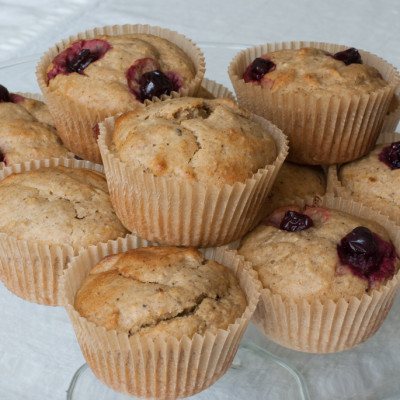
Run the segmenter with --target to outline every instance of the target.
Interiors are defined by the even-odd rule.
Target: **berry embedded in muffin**
[[[288,49],[278,50],[255,58],[247,67],[243,75],[244,81],[259,85],[272,91],[287,90],[305,92],[309,91],[318,92],[327,91],[331,93],[349,92],[368,93],[386,85],[380,74],[375,68],[363,64],[360,53],[354,47],[333,54],[321,49],[304,47],[299,49]]]
[[[384,147],[383,147],[378,155],[378,159],[382,162],[389,166],[389,168],[393,170],[395,169],[399,169],[400,167],[400,141],[399,141],[391,143],[391,144]]]
[[[399,257],[384,228],[372,221],[367,220],[336,210],[323,207],[307,206],[303,209],[297,206],[288,206],[277,209],[253,231],[249,233],[242,239],[238,252],[253,264],[258,273],[264,287],[286,298],[313,300],[327,298],[335,300],[352,296],[359,296],[383,285],[394,276],[399,266]]]

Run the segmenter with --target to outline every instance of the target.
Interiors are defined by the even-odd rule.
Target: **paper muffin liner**
[[[168,340],[143,338],[139,338],[114,330],[106,331],[104,327],[99,327],[81,316],[74,307],[75,294],[92,267],[105,256],[126,251],[133,248],[148,246],[148,242],[132,235],[124,239],[120,239],[96,246],[91,246],[73,259],[63,278],[66,309],[70,318],[83,354],[87,363],[97,378],[111,388],[126,395],[160,400],[181,398],[193,395],[209,387],[225,373],[232,362],[244,333],[257,304],[261,288],[261,283],[252,267],[235,253],[221,248],[208,249],[204,251],[206,259],[213,259],[229,268],[237,277],[240,285],[246,296],[248,304],[242,316],[238,318],[225,330],[221,329],[215,334],[207,333],[203,335],[196,334],[191,338],[184,336],[180,341],[171,336]]]
[[[231,62],[228,70],[239,104],[257,114],[262,116],[277,125],[289,138],[289,151],[288,160],[302,164],[325,165],[350,161],[360,157],[372,149],[381,131],[384,119],[395,91],[400,83],[400,77],[397,69],[382,59],[368,52],[360,51],[364,63],[377,68],[387,83],[385,87],[368,94],[349,96],[345,95],[339,96],[311,94],[270,92],[259,85],[245,82],[242,78],[245,69],[255,58],[267,53],[283,49],[298,49],[304,47],[315,47],[334,53],[347,49],[347,46],[333,44],[313,42],[283,42],[265,44],[246,49],[237,54]]]
[[[380,140],[380,136],[381,136],[387,133],[392,133],[396,131],[400,120],[400,86],[396,91],[396,92],[391,102],[388,113],[385,115],[382,126],[380,135],[378,138],[378,143]]]
[[[0,278],[3,283],[12,293],[25,300],[39,304],[52,306],[61,305],[60,279],[70,259],[78,254],[78,250],[73,248],[69,245],[50,245],[34,241],[20,240],[11,235],[0,233]],[[103,166],[89,162],[63,158],[57,159],[35,160],[6,167],[0,171],[0,181],[13,173],[18,173],[36,170],[43,167],[54,167],[60,165],[73,168],[87,168],[103,173]]]
[[[36,68],[36,74],[39,86],[47,102],[61,138],[67,148],[83,159],[98,163],[102,162],[96,139],[97,135],[97,124],[103,119],[112,115],[110,112],[106,112],[88,104],[85,108],[77,101],[75,102],[68,98],[54,93],[48,89],[46,70],[56,55],[63,51],[73,41],[86,39],[92,39],[99,35],[107,35],[112,36],[135,33],[151,34],[166,39],[180,47],[191,59],[196,69],[196,74],[194,78],[186,88],[181,88],[176,95],[183,96],[194,95],[198,90],[205,72],[205,63],[203,53],[192,41],[183,35],[171,30],[159,27],[146,25],[130,25],[119,25],[100,27],[73,35],[52,47],[43,55]],[[170,97],[163,95],[162,99]],[[119,112],[129,111],[126,109]]]
[[[271,340],[285,347],[303,352],[314,353],[327,353],[340,352],[355,347],[368,339],[379,329],[386,317],[392,305],[400,283],[400,271],[394,277],[378,289],[374,289],[360,298],[354,296],[346,300],[344,298],[337,301],[326,299],[317,299],[311,302],[286,299],[278,294],[274,294],[268,289],[264,288],[251,322]],[[376,222],[385,227],[399,255],[400,253],[400,227],[392,223],[389,218],[361,204],[351,200],[328,194],[324,196],[299,199],[294,203],[292,198],[290,204],[305,205],[316,205],[338,210]],[[238,247],[240,243],[236,243],[231,249]]]
[[[340,180],[338,176],[338,172],[340,168],[340,164],[339,164],[329,166],[328,171],[328,184],[327,182],[329,192],[337,196],[350,199],[354,196],[351,190],[345,187]],[[378,197],[375,202],[370,201],[364,197],[362,199],[358,200],[369,207],[383,214],[388,216],[395,223],[400,225],[400,214],[399,209],[394,206],[391,208],[385,207],[383,208],[381,203]],[[377,141],[377,144],[392,143],[390,142],[400,141],[400,133],[393,132],[395,133],[384,133],[380,135]]]
[[[261,216],[261,209],[276,176],[287,154],[287,139],[277,127],[260,117],[253,115],[252,119],[268,130],[274,139],[277,146],[277,158],[273,163],[260,170],[243,183],[239,182],[219,188],[215,186],[197,182],[188,182],[182,179],[156,176],[146,171],[137,163],[123,163],[111,149],[115,118],[111,116],[100,124],[99,146],[102,156],[112,203],[119,219],[128,230],[146,239],[163,244],[202,247],[215,247],[236,240],[257,224]]]

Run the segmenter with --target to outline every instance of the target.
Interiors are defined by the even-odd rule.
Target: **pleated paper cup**
[[[197,182],[188,182],[184,179],[156,176],[144,170],[140,163],[125,163],[120,161],[117,155],[112,150],[112,140],[115,118],[108,118],[100,124],[99,146],[102,156],[112,203],[119,219],[129,231],[148,240],[163,244],[202,247],[215,247],[231,242],[241,237],[257,224],[262,215],[262,207],[275,178],[287,154],[287,139],[277,127],[260,117],[253,115],[252,119],[262,125],[274,138],[279,153],[274,163],[261,169],[243,183],[239,182],[219,188],[215,186]]]
[[[389,217],[394,222],[400,225],[400,217],[399,206],[394,202],[389,202],[383,197],[378,196],[374,197],[366,196],[361,193],[355,193],[343,184],[339,177],[339,172],[341,165],[329,165],[328,174],[328,190],[338,196],[345,198],[353,199],[360,202]],[[400,141],[400,133],[393,132],[395,133],[385,133],[380,135],[376,145]],[[393,187],[393,196],[395,196],[398,189],[395,184]]]
[[[385,134],[392,133],[396,131],[399,124],[400,118],[400,88],[398,88],[390,104],[389,109],[387,113],[384,118],[380,136],[378,138],[378,142],[380,142],[380,137]]]
[[[60,289],[60,280],[68,263],[73,256],[77,255],[79,249],[75,249],[68,245],[50,245],[35,241],[20,240],[11,235],[0,233],[0,278],[4,285],[15,295],[25,300],[39,304],[55,306],[62,304],[62,295]],[[61,158],[59,159],[36,160],[7,167],[0,171],[0,181],[13,173],[18,173],[36,170],[43,167],[54,167],[60,165],[73,168],[87,168],[103,173],[102,165],[71,159]]]
[[[329,353],[340,352],[354,347],[366,341],[379,329],[391,308],[400,283],[400,272],[397,272],[393,278],[379,288],[373,290],[359,298],[354,296],[348,299],[343,298],[338,301],[323,299],[317,299],[311,302],[305,301],[296,301],[284,298],[280,295],[272,293],[270,289],[264,288],[261,293],[261,297],[252,319],[253,324],[271,340],[285,347],[303,352],[314,353]],[[400,254],[400,227],[392,223],[387,216],[382,215],[363,205],[347,199],[326,195],[320,199],[320,206],[335,209],[379,223],[387,230],[398,254]],[[303,204],[315,204],[315,198],[305,200]]]
[[[371,93],[351,96],[345,95],[340,96],[313,94],[271,92],[260,85],[255,85],[251,82],[247,83],[242,78],[246,68],[255,58],[267,53],[283,49],[298,49],[304,47],[312,47],[325,50],[333,54],[346,49],[346,46],[314,42],[283,42],[265,44],[246,49],[237,54],[231,62],[228,70],[239,104],[253,112],[269,120],[279,127],[289,138],[289,151],[288,160],[301,164],[320,165],[326,165],[350,161],[360,157],[369,152],[373,147],[382,128],[383,123],[393,96],[400,83],[400,77],[397,69],[379,57],[364,51],[360,51],[364,63],[376,68],[388,84],[384,87]]]
[[[115,105],[107,104],[101,106],[95,102],[83,105],[79,100],[79,93],[75,100],[55,93],[48,89],[47,69],[56,55],[63,51],[72,42],[78,40],[88,40],[100,35],[107,35],[112,36],[135,33],[149,34],[166,39],[180,47],[189,57],[193,62],[196,72],[195,78],[187,86],[174,95],[185,96],[195,95],[199,89],[205,70],[205,63],[203,54],[197,46],[189,39],[183,35],[171,30],[153,26],[136,24],[138,25],[119,25],[100,27],[71,36],[48,50],[42,57],[37,66],[36,73],[39,86],[44,96],[55,121],[56,127],[65,146],[75,154],[84,159],[99,163],[103,162],[97,144],[97,124],[105,118],[132,109],[132,105],[118,105],[117,110]],[[137,107],[144,106],[139,102],[134,102]],[[162,99],[170,97],[162,95]]]
[[[139,338],[114,330],[110,330],[97,326],[81,316],[74,308],[74,298],[77,291],[93,266],[103,258],[111,254],[123,252],[129,249],[147,246],[148,242],[132,235],[124,239],[120,239],[96,246],[92,246],[73,259],[64,276],[65,299],[66,309],[70,318],[83,354],[87,363],[97,378],[112,389],[129,396],[158,400],[182,398],[193,395],[207,388],[224,375],[232,362],[249,321],[257,305],[261,288],[261,284],[254,269],[234,252],[218,248],[205,250],[205,257],[216,261],[228,267],[237,277],[240,285],[246,296],[248,304],[242,316],[238,318],[226,329],[221,329],[215,334],[208,333],[204,335],[196,334],[191,338],[185,336],[179,340],[173,337],[164,340],[160,339]]]

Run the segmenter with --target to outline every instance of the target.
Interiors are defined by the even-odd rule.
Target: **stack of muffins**
[[[7,147],[0,184],[3,215],[1,227],[0,278],[11,291],[22,298],[42,304],[66,306],[86,361],[99,379],[120,393],[143,398],[172,399],[190,396],[210,386],[228,370],[250,320],[272,340],[295,350],[322,353],[346,350],[366,340],[378,329],[389,311],[400,282],[398,275],[400,243],[398,227],[390,222],[390,216],[369,205],[355,202],[333,189],[331,165],[353,162],[371,151],[383,130],[396,125],[400,114],[396,95],[400,80],[396,69],[376,56],[340,46],[317,43],[278,43],[246,49],[233,59],[228,71],[238,99],[218,83],[204,79],[205,65],[201,51],[187,37],[167,29],[138,25],[100,27],[69,38],[47,51],[37,66],[37,79],[54,125],[53,133],[66,153],[33,153],[13,161]],[[18,96],[7,94],[0,105],[16,108]],[[41,144],[51,140],[41,137]]]

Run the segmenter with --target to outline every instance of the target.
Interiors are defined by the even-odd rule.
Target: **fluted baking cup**
[[[65,304],[83,354],[89,366],[98,379],[116,391],[131,396],[158,400],[182,398],[193,395],[209,387],[225,373],[232,362],[244,333],[258,301],[261,285],[250,265],[231,251],[227,251],[221,248],[205,250],[205,258],[213,259],[231,269],[238,279],[240,286],[245,293],[248,304],[242,316],[238,318],[226,329],[221,329],[215,334],[207,333],[203,335],[196,334],[191,338],[184,336],[180,341],[171,336],[168,340],[139,338],[114,330],[107,331],[102,327],[97,326],[79,315],[74,306],[75,294],[92,267],[107,255],[123,252],[129,249],[147,246],[148,242],[132,235],[124,239],[120,239],[96,246],[91,246],[72,260],[63,278],[65,293]]]
[[[184,179],[156,176],[146,171],[137,163],[123,163],[111,149],[115,117],[108,118],[100,124],[99,148],[101,152],[113,206],[120,220],[129,231],[149,240],[164,244],[203,247],[209,247],[223,245],[239,238],[256,225],[261,217],[262,207],[277,173],[287,154],[287,139],[277,127],[260,117],[253,115],[252,119],[262,125],[272,136],[277,146],[277,158],[273,163],[260,170],[243,183],[239,182],[219,188],[215,186],[197,182],[188,182]]]
[[[255,58],[267,53],[283,49],[298,49],[304,47],[312,47],[325,50],[333,54],[348,47],[332,44],[313,42],[283,42],[265,44],[246,49],[237,54],[231,62],[228,70],[239,104],[276,124],[289,138],[289,151],[288,160],[302,164],[325,165],[350,161],[362,156],[372,149],[382,128],[383,122],[394,94],[399,85],[400,77],[397,69],[382,59],[368,52],[360,51],[364,63],[376,68],[388,84],[384,87],[371,93],[351,96],[345,95],[286,93],[282,93],[278,90],[274,92],[252,83],[246,83],[242,77],[246,68]]]
[[[75,154],[84,159],[99,163],[103,162],[97,144],[97,123],[107,117],[132,109],[132,104],[118,105],[118,109],[111,103],[101,106],[94,101],[89,104],[81,104],[78,93],[75,99],[55,93],[48,88],[47,69],[56,55],[63,51],[72,41],[87,39],[92,39],[102,34],[111,36],[135,33],[151,34],[166,39],[180,47],[189,57],[193,62],[196,72],[194,79],[185,88],[181,88],[176,95],[185,96],[196,95],[205,72],[204,56],[198,47],[189,39],[177,32],[155,26],[143,25],[126,25],[103,26],[68,37],[48,50],[42,57],[37,66],[36,73],[39,86],[45,98],[55,122],[56,127],[65,146]],[[138,102],[134,102],[136,108],[143,105]],[[162,96],[163,100],[169,96]]]
[[[400,120],[400,88],[399,86],[394,95],[390,104],[389,109],[387,113],[384,118],[381,130],[381,135],[377,138],[379,143],[381,136],[387,133],[392,133],[396,131]]]
[[[68,245],[50,245],[34,241],[20,240],[8,234],[0,233],[0,278],[3,283],[12,293],[25,300],[39,304],[56,306],[61,304],[60,279],[69,260],[78,253],[79,249],[75,249]],[[87,168],[103,173],[103,166],[86,161],[80,161],[72,159],[60,158],[61,159],[36,160],[7,167],[0,171],[0,180],[12,174],[36,170],[43,167],[54,167],[60,165],[73,168]]]
[[[379,328],[385,319],[392,305],[400,283],[399,271],[384,285],[365,294],[361,298],[353,297],[336,301],[324,299],[317,299],[311,302],[305,301],[296,301],[284,298],[280,295],[272,293],[270,289],[262,289],[261,297],[252,320],[256,327],[266,335],[271,340],[285,347],[303,352],[316,353],[330,353],[343,351],[356,346],[370,338]],[[388,217],[378,213],[360,204],[347,199],[327,195],[319,199],[319,206],[340,210],[344,212],[377,222],[387,230],[398,254],[400,254],[400,227],[392,223]],[[297,203],[298,205],[311,204],[316,204],[316,198],[310,198]]]

